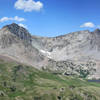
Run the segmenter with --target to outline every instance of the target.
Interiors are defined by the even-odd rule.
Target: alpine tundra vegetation
[[[100,84],[98,83],[92,82],[88,82],[88,79],[96,79],[100,78],[100,76],[98,73],[100,69],[99,66],[99,41],[98,36],[96,39],[96,35],[100,36],[99,35],[99,30],[93,31],[95,32],[84,31],[76,32],[61,36],[51,38],[45,37],[32,36],[26,29],[14,23],[13,24],[7,25],[3,27],[0,31],[0,100],[54,100],[100,100]],[[87,36],[83,36],[86,32]],[[95,43],[97,44],[93,45],[91,45]],[[92,50],[89,52],[90,48]],[[67,58],[68,55],[70,59]],[[73,52],[73,56],[71,55]],[[62,52],[62,54],[59,53]],[[81,36],[81,41],[80,39]],[[72,38],[74,39],[69,39]],[[94,52],[96,53],[91,53]],[[58,58],[60,59],[55,59]]]
[[[0,0],[0,100],[100,100],[100,0]]]

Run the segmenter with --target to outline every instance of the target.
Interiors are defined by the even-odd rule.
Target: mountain
[[[0,30],[0,55],[10,57],[10,58],[22,63],[29,64],[27,65],[37,66],[37,63],[39,68],[39,62],[41,66],[41,63],[46,59],[44,58],[47,58],[42,55],[41,54],[36,48],[32,46],[32,38],[30,34],[25,28],[21,27],[14,23],[13,24],[5,26]]]
[[[100,63],[100,30],[98,29],[92,32],[88,31],[89,30],[75,32],[59,36],[53,37],[46,37],[32,36],[25,28],[21,27],[14,23],[13,24],[7,25],[0,29],[0,55],[2,56],[6,56],[18,62],[33,66],[33,67],[54,73],[58,74],[71,75],[77,75],[81,77],[88,78],[100,78],[100,67],[99,69]]]
[[[45,51],[49,52],[50,53],[50,57],[55,60],[58,61],[69,60],[67,59],[74,60],[85,61],[90,58],[91,59],[93,59],[100,60],[100,30],[98,29],[97,29],[93,32],[89,32],[88,30],[84,31],[75,32],[64,35],[51,38],[41,38],[41,37],[39,38],[37,37],[38,42],[40,39],[40,43],[38,44],[37,42],[39,49],[41,48]],[[36,38],[33,37],[33,42],[34,40],[35,39],[36,41]]]
[[[83,76],[85,73],[85,76],[88,75],[88,78],[100,78],[100,59],[100,30],[98,29],[97,29],[93,32],[87,31],[89,30],[75,32],[64,35],[59,36],[51,38],[41,37],[32,37],[32,41],[34,41],[36,45],[36,47],[33,42],[33,46],[35,47],[43,53],[43,54],[51,59],[52,59],[49,64],[49,65],[48,69],[60,72],[59,71],[69,74],[78,74],[83,73]],[[90,77],[89,75],[90,73]]]
[[[33,36],[24,28],[14,23],[13,24],[7,25],[0,29],[0,100],[100,100],[100,83],[88,82],[89,81],[85,78],[95,79],[93,78],[99,79],[100,77],[100,67],[99,69],[100,53],[100,30],[98,29],[92,32],[88,31],[88,30],[76,32],[71,33],[55,37],[45,37]]]

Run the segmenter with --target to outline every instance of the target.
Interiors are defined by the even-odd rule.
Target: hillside
[[[83,79],[77,78],[79,77],[74,77],[61,75],[51,74],[51,73],[38,70],[30,66],[25,66],[27,65],[20,64],[11,60],[6,60],[0,59],[0,100],[99,100],[100,98],[100,84],[98,83],[90,83]]]
[[[77,73],[77,68],[80,69],[84,69],[82,70],[86,71],[88,70],[90,74],[91,75],[87,77],[90,78],[100,78],[100,60],[100,30],[98,29],[94,30],[96,31],[91,32],[87,30],[74,32],[67,34],[59,36],[53,37],[39,37],[33,36],[32,39],[33,43],[32,45],[42,52],[44,56],[46,56],[51,59],[52,59],[52,63],[49,63],[49,69],[53,69],[52,68],[52,66],[56,66],[53,68],[59,71],[60,70],[67,70],[74,74],[75,73]],[[93,66],[90,67],[88,66],[90,62],[92,62]],[[74,69],[74,73],[71,70],[71,66]],[[65,66],[69,64],[66,64],[66,63],[70,63],[69,67]],[[93,69],[94,70],[90,71],[92,67]],[[50,65],[52,65],[51,68],[50,67]],[[61,64],[56,64],[59,63]],[[60,69],[59,67],[60,65]],[[65,64],[64,63],[65,61]],[[74,64],[71,64],[72,63]],[[94,73],[91,73],[92,72]]]
[[[63,75],[75,75],[79,76],[83,78],[93,79],[94,78],[99,79],[100,77],[100,30],[98,29],[94,30],[96,31],[91,32],[87,30],[83,31],[74,32],[67,34],[59,36],[53,37],[42,37],[31,35],[28,31],[28,30],[14,23],[12,23],[12,24],[4,26],[1,30],[0,28],[0,56],[5,56],[10,58],[18,62],[35,67],[38,69],[44,69],[45,71],[49,71],[55,73],[59,73]]]
[[[32,46],[31,41],[32,43],[31,35],[25,28],[21,27],[18,25],[14,23],[12,23],[12,24],[4,26],[1,30],[0,28],[0,55],[9,57],[19,62],[29,65],[37,66],[37,64],[39,69],[39,63],[42,63],[40,64],[41,66],[43,62],[46,57],[43,56],[36,48]]]

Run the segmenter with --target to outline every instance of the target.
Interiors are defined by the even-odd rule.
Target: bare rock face
[[[46,56],[53,60],[49,64],[49,68],[47,67],[49,70],[53,69],[59,72],[59,67],[57,63],[59,63],[64,67],[60,67],[62,72],[67,71],[70,73],[72,73],[72,70],[68,71],[68,68],[72,68],[70,67],[67,68],[67,65],[69,60],[71,61],[70,64],[73,63],[77,65],[75,66],[79,66],[84,65],[83,71],[86,72],[93,73],[89,76],[88,74],[87,77],[92,78],[100,78],[100,63],[99,65],[100,57],[100,30],[98,29],[97,29],[93,32],[87,31],[89,30],[75,32],[64,35],[51,38],[41,37],[33,37],[32,41],[37,40],[35,41],[36,47],[41,52],[42,52],[44,56]],[[85,66],[86,64],[87,66],[89,62],[93,62],[94,63],[92,67],[93,68]],[[75,70],[79,67],[75,67],[73,64],[73,72],[79,74],[81,74],[76,71]],[[64,63],[64,62],[66,62],[65,66]],[[35,46],[34,43],[33,46]],[[81,68],[80,66],[79,68]]]
[[[50,54],[51,58],[57,61],[61,61],[70,59],[71,60],[79,60],[81,61],[93,58],[99,60],[100,58],[100,51],[99,53],[100,45],[100,31],[98,34],[98,31],[90,32],[88,30],[84,31],[75,32],[61,36],[56,37],[52,38],[37,38],[37,42],[39,40],[41,40],[40,43],[35,43],[38,44],[38,48],[40,49],[40,48],[45,51],[48,51]],[[33,40],[34,42],[34,38],[33,36]]]
[[[44,61],[46,57],[45,57],[42,55],[41,54],[35,47],[33,47],[31,43],[32,41],[31,35],[29,33],[25,28],[21,27],[14,23],[10,25],[8,25],[4,27],[0,30],[0,55],[6,56],[10,57],[10,58],[22,63],[29,64],[27,65],[37,66],[37,64],[39,69],[39,65],[43,65],[39,63],[43,63],[43,61]]]
[[[14,23],[3,27],[0,31],[0,56],[7,56],[7,57],[22,63],[26,64],[31,65],[39,69],[41,69],[42,67],[43,70],[50,71],[54,73],[58,73],[66,75],[79,75],[80,77],[91,78],[100,78],[100,35],[100,30],[98,29],[97,29],[93,32],[87,31],[89,30],[75,32],[59,36],[55,37],[46,37],[32,36],[25,28],[21,27]]]
[[[6,30],[11,31],[9,32],[15,35],[21,39],[26,41],[30,43],[31,43],[31,35],[30,34],[25,28],[21,27],[18,25],[14,23],[13,23],[10,25],[4,26],[3,29]],[[7,34],[8,34],[8,33],[7,32]]]

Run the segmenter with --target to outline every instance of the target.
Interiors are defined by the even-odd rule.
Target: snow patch
[[[40,50],[41,54],[42,53],[49,58],[51,58],[51,53],[47,51],[43,50]]]

